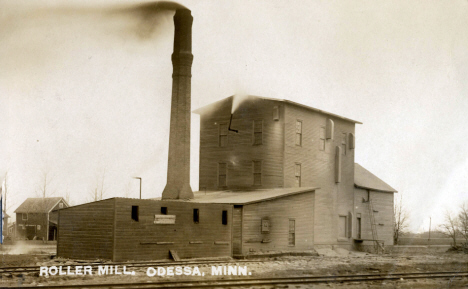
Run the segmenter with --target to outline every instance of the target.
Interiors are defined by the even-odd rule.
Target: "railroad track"
[[[216,288],[214,287],[228,288],[252,286],[275,286],[280,285],[326,283],[370,282],[404,280],[415,279],[456,278],[468,278],[468,270],[461,272],[424,272],[402,273],[369,274],[353,275],[321,276],[280,277],[270,278],[240,278],[224,280],[214,279],[178,281],[167,281],[136,283],[116,283],[98,284],[52,285],[40,286],[44,288],[120,288],[134,289],[147,288]],[[36,287],[20,286],[16,288],[38,288]]]

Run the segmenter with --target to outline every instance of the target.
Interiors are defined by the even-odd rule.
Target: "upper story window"
[[[295,186],[297,187],[301,187],[301,165],[300,163],[296,163],[295,166]]]
[[[167,215],[167,211],[168,213],[167,207],[161,207],[161,214],[163,215]]]
[[[346,155],[347,149],[347,133],[343,133],[342,142],[342,154],[345,155]]]
[[[59,203],[59,208],[62,209],[63,207],[63,203]]]
[[[28,220],[28,214],[26,213],[22,213],[22,220]]]
[[[137,222],[139,221],[139,206],[132,206],[131,213],[131,219]]]
[[[325,151],[326,139],[326,130],[325,126],[321,126],[320,129],[320,133],[319,146],[319,150]]]
[[[261,185],[262,183],[262,162],[260,161],[253,161],[253,174],[254,180],[253,185]]]
[[[263,135],[263,120],[254,120],[253,123],[253,132],[254,130],[253,137],[253,145],[261,145],[263,141],[262,139]]]
[[[218,163],[218,185],[219,187],[223,187],[227,186],[227,180],[226,182],[227,174],[227,164],[225,163]]]
[[[219,147],[225,147],[227,146],[227,142],[228,126],[226,123],[220,123],[219,126]]]
[[[295,144],[299,146],[302,146],[302,121],[298,120],[296,122],[295,142]]]
[[[199,223],[199,210],[200,209],[196,208],[194,209],[193,210],[193,222],[195,223]]]

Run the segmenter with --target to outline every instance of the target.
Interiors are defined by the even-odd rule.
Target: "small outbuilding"
[[[68,203],[61,197],[54,197],[50,198],[28,198],[15,210],[16,216],[16,238],[28,239],[55,240],[57,239],[57,228],[58,210],[64,208],[69,207]]]

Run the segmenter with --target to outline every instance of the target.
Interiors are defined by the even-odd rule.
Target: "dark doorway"
[[[233,249],[233,255],[238,255],[242,254],[242,240],[241,242],[242,236],[242,209],[241,205],[240,207],[235,206],[233,212],[232,228],[233,232],[232,236],[233,240],[232,239]]]
[[[36,226],[34,225],[27,225],[26,228],[26,238],[29,240],[33,240],[36,235]]]

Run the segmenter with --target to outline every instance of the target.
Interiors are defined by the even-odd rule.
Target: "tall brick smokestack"
[[[169,151],[168,162],[167,183],[162,195],[162,199],[190,199],[194,197],[193,192],[190,186],[190,139],[191,117],[191,68],[193,60],[193,56],[191,50],[191,38],[193,17],[191,15],[191,11],[187,9],[177,9],[174,18],[175,29],[174,42],[174,50],[172,55],[173,71],[173,79],[170,126]]]

